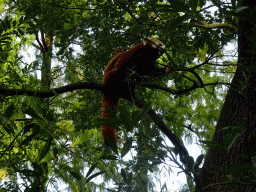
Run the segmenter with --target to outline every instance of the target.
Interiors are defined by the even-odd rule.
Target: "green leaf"
[[[203,158],[204,160],[204,155],[202,154],[198,156],[195,163],[194,168],[195,171],[197,171],[199,167],[202,162]]]
[[[97,165],[98,164],[95,164],[91,166],[87,173],[85,177],[86,178],[93,172]]]
[[[20,34],[20,35],[24,36],[24,32],[19,28],[17,29]]]
[[[41,152],[39,156],[39,160],[43,159],[46,155],[50,149],[51,144],[53,139],[51,136],[46,142],[42,150],[41,151]]]
[[[82,177],[81,176],[79,173],[72,171],[70,172],[69,173],[78,180],[81,180]]]
[[[19,20],[19,24],[23,23],[24,19],[24,16],[21,16]]]
[[[198,156],[196,160],[196,163],[199,163],[199,166],[204,158],[204,155],[202,154]]]
[[[193,157],[189,156],[190,155],[186,155],[183,157],[187,164],[188,165],[186,165],[189,171],[190,171],[194,170],[192,169],[194,164],[194,160]]]
[[[103,155],[105,156],[101,156],[100,159],[114,160],[117,160],[119,158],[113,155]]]
[[[107,146],[111,148],[118,156],[119,154],[117,149],[117,145],[115,141],[111,138],[107,138],[105,142],[106,142]]]
[[[9,22],[8,17],[6,17],[5,20],[5,24],[6,24],[8,29],[10,29],[11,28],[10,21]]]
[[[28,107],[24,110],[24,113],[30,115],[30,116],[35,118],[38,119],[43,119],[41,117],[37,115],[36,111],[34,110],[35,109],[30,106],[26,106]]]
[[[20,145],[21,145],[21,146],[26,144],[32,140],[39,132],[40,131],[35,131],[37,132],[34,132],[24,140],[22,141]]]
[[[150,108],[151,104],[150,103],[146,103],[141,109],[135,118],[135,120],[136,122],[140,120],[146,115]]]
[[[14,130],[11,125],[5,125],[7,124],[3,125],[3,127],[5,130],[9,135],[14,134]]]
[[[3,42],[5,41],[3,40],[9,40],[4,42],[10,43],[8,42],[12,40],[11,37],[5,36],[7,37],[2,37],[1,36],[0,41]]]
[[[132,180],[133,176],[132,178],[133,175],[131,171],[128,175],[127,180],[127,184],[131,184],[132,182]]]
[[[14,19],[12,24],[15,29],[17,23],[16,20],[15,21]]]
[[[105,173],[106,173],[106,171],[103,171],[99,172],[95,174],[94,174],[87,179],[86,178],[86,183],[87,183],[92,179],[95,177],[97,177],[97,176],[102,174]]]
[[[176,10],[178,12],[189,12],[189,8],[188,5],[185,5],[184,2],[183,2],[179,0],[169,0],[167,1],[171,4],[169,5],[165,5],[168,6],[172,9]]]
[[[127,182],[127,178],[126,171],[123,169],[121,169],[121,174],[123,178],[123,180],[126,184]]]
[[[8,107],[5,112],[4,116],[9,119],[11,118],[9,117],[12,117],[14,110],[14,103],[13,103],[9,106]]]
[[[132,145],[132,138],[128,138],[124,145],[123,150],[122,148],[121,158],[123,158],[129,151]]]

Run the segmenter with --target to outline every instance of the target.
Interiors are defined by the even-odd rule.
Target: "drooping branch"
[[[184,158],[184,156],[189,155],[188,151],[180,140],[167,126],[161,118],[157,115],[153,109],[149,109],[148,113],[151,119],[168,138],[178,150],[180,157],[180,161],[185,164],[186,164],[186,162]],[[135,104],[137,107],[142,108],[145,104],[145,102],[135,97],[132,98],[126,95],[119,95],[123,98]]]

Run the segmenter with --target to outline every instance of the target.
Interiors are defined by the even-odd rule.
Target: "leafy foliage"
[[[222,11],[213,17],[206,7],[196,0],[184,1],[180,0],[156,1],[73,1],[66,0],[44,1],[33,0],[11,1],[6,0],[2,12],[0,23],[0,79],[1,87],[0,106],[0,131],[1,191],[46,191],[53,188],[60,191],[57,181],[62,180],[70,191],[94,191],[98,190],[129,191],[156,191],[156,185],[152,180],[153,173],[158,173],[158,164],[163,165],[167,159],[179,164],[174,154],[176,149],[164,144],[164,138],[157,127],[147,115],[148,109],[153,108],[164,121],[171,131],[179,138],[185,138],[186,143],[192,143],[195,133],[200,139],[212,137],[226,91],[222,87],[222,83],[229,82],[232,77],[229,73],[235,70],[234,61],[224,57],[223,47],[235,38],[234,28],[228,28]],[[162,87],[169,86],[167,91],[152,89],[148,86],[139,85],[136,91],[139,98],[143,98],[147,104],[140,110],[125,100],[121,100],[121,105],[117,107],[119,115],[109,120],[118,130],[119,143],[110,149],[103,145],[100,129],[101,92],[94,87],[80,88],[77,83],[101,84],[103,69],[118,49],[125,51],[135,44],[140,42],[141,38],[158,36],[166,45],[166,53],[159,61],[159,67],[169,65],[173,70],[164,77],[147,82]],[[187,171],[197,172],[203,159],[201,154],[195,162],[191,156],[186,157],[188,160]],[[214,24],[223,19],[223,28],[210,27],[206,24]],[[50,98],[37,96],[40,91],[54,94]],[[59,94],[57,88],[69,86],[63,94]],[[238,22],[233,11],[231,24]],[[110,181],[116,186],[112,188],[107,185]],[[162,189],[171,188],[167,184],[163,184]],[[46,79],[50,82],[48,86],[42,82]],[[24,90],[25,94],[18,94],[18,90]],[[198,26],[207,19],[205,26]],[[26,59],[26,54],[30,54],[32,58]],[[16,94],[10,95],[10,90],[14,90]],[[49,65],[49,71],[42,71]],[[104,176],[97,181],[99,175]],[[180,166],[183,172],[188,172]],[[33,95],[28,94],[32,89]]]

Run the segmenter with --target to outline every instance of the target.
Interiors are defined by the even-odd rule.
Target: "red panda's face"
[[[163,50],[165,47],[165,46],[159,39],[153,38],[148,41],[144,41],[143,39],[143,44],[145,45],[147,44],[151,46],[153,48],[158,49],[158,54],[161,55],[164,53]]]
[[[164,49],[165,47],[165,45],[158,39],[154,39],[156,38],[150,40],[152,44],[152,47],[157,49],[161,48],[159,49]]]

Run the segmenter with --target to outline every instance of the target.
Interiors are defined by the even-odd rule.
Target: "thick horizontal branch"
[[[75,83],[64,86],[57,88],[52,89],[45,91],[32,90],[20,89],[12,89],[0,88],[0,94],[2,94],[6,96],[25,95],[30,96],[43,98],[47,98],[71,91],[74,91],[80,89],[95,89],[100,91],[104,91],[103,85],[95,83],[89,82],[79,82]],[[195,84],[190,88],[183,90],[175,90],[168,88],[163,87],[158,85],[146,83],[140,83],[141,86],[144,86],[149,88],[153,88],[161,90],[166,91],[172,94],[181,94],[186,93],[200,87]]]
[[[30,96],[43,98],[47,98],[60,94],[80,89],[94,89],[98,90],[103,91],[103,86],[99,84],[91,82],[79,82],[75,83],[67,85],[57,88],[52,89],[45,91],[30,90],[20,89],[10,89],[0,88],[0,94],[3,94],[7,96],[22,95],[26,95]]]
[[[47,98],[61,94],[71,91],[74,91],[80,89],[93,89],[101,91],[105,91],[103,85],[91,82],[79,82],[71,84],[56,88],[45,91],[32,90],[20,89],[12,89],[0,88],[0,94],[7,96],[24,95],[43,98]],[[198,88],[202,88],[210,85],[223,84],[229,85],[231,84],[223,83],[215,83],[203,84],[202,81],[198,81],[200,82],[194,82],[194,83],[190,88],[182,90],[175,90],[167,87],[163,87],[155,84],[147,83],[137,83],[137,84],[145,87],[152,88],[165,91],[176,95],[183,94],[189,92]]]

